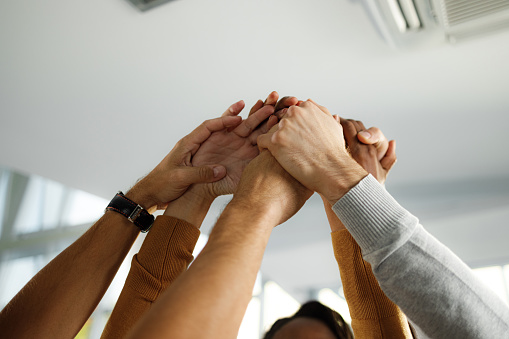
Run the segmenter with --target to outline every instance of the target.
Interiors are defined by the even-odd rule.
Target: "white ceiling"
[[[470,213],[490,213],[490,231],[483,234],[483,243],[497,242],[495,254],[483,258],[485,264],[509,257],[507,246],[496,241],[507,226],[509,167],[506,130],[509,125],[509,30],[456,45],[447,44],[407,51],[391,49],[382,41],[360,4],[345,0],[263,0],[177,0],[142,14],[124,0],[91,0],[79,2],[58,0],[36,1],[18,0],[0,2],[0,164],[25,172],[40,175],[109,199],[119,189],[125,190],[158,163],[177,141],[204,120],[218,116],[233,102],[243,98],[249,106],[273,90],[304,99],[310,97],[328,107],[334,114],[363,120],[368,125],[380,126],[388,137],[398,141],[398,163],[387,186],[415,206],[420,206],[420,189],[430,185],[443,193],[452,182],[455,187],[478,183],[482,188],[487,181],[506,183],[493,199],[500,202],[492,213],[484,209]],[[274,232],[264,264],[264,271],[295,293],[314,286],[337,284],[339,280],[332,257],[322,265],[316,265],[325,246],[330,246],[325,219],[316,198],[288,225]],[[467,239],[452,232],[436,235],[472,263],[485,252],[471,246],[470,240],[480,241],[477,232]],[[278,270],[284,258],[296,261],[302,281]],[[450,230],[457,230],[465,213],[452,213],[439,220],[435,218],[436,226],[452,218]],[[428,208],[420,218],[433,220],[433,208]],[[300,249],[281,243],[294,238]],[[298,267],[315,270],[304,278]],[[430,192],[427,202],[439,197]],[[477,188],[473,187],[468,192],[475,195]],[[434,231],[447,229],[447,223]],[[456,194],[460,202],[466,195]]]

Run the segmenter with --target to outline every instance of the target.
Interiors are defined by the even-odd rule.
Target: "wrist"
[[[254,199],[256,198],[250,199],[240,198],[235,196],[233,198],[225,209],[225,212],[241,215],[247,220],[257,222],[262,226],[272,229],[280,223],[276,221],[280,220],[283,214],[278,206],[274,204],[267,203],[267,199]]]
[[[322,192],[319,192],[329,203],[332,206],[340,199],[351,189],[357,185],[362,179],[369,174],[351,158],[347,158],[346,161],[341,161],[328,176],[325,176]]]
[[[188,190],[180,197],[174,201],[170,202],[163,215],[172,216],[192,224],[199,229],[215,197],[206,186],[205,184],[195,184],[188,188]]]
[[[150,213],[156,212],[159,203],[149,191],[143,187],[144,181],[142,180],[132,187],[124,196],[141,206]]]

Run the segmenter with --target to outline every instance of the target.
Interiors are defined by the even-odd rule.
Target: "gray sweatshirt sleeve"
[[[430,338],[509,338],[509,308],[497,295],[476,278],[470,268],[445,246],[423,229],[417,218],[401,207],[373,177],[369,175],[337,202],[332,208],[362,249],[364,259],[372,265],[373,271],[382,289],[391,300],[397,304],[421,333]]]

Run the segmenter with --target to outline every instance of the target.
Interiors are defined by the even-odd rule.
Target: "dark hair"
[[[276,321],[272,326],[269,331],[267,331],[263,339],[272,339],[276,332],[289,322],[297,318],[303,317],[315,319],[320,321],[326,325],[330,329],[337,339],[353,339],[353,335],[348,324],[344,320],[339,313],[324,305],[317,301],[309,301],[304,304],[301,307],[293,316],[286,318],[282,318]]]

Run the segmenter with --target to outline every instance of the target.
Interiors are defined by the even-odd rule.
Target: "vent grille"
[[[449,27],[451,27],[481,18],[509,9],[509,0],[443,0],[444,20],[444,24]]]

